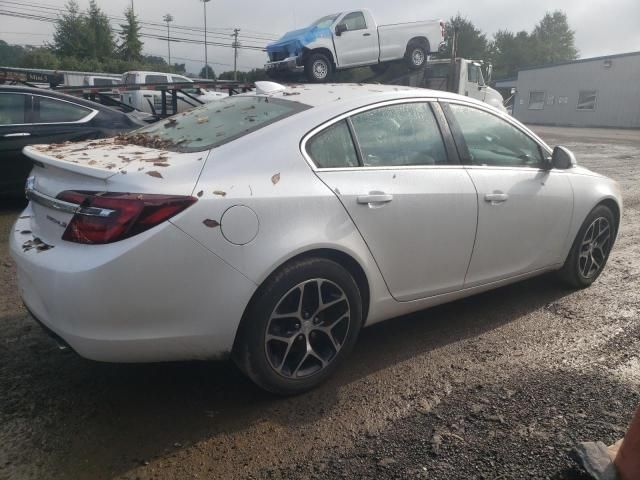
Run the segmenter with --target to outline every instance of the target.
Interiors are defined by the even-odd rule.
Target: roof
[[[552,64],[543,65],[524,68],[520,69],[519,72],[524,71],[543,69],[576,64],[583,63],[606,60],[626,57],[633,56],[640,56],[640,51],[631,52],[618,54],[580,59]]]
[[[362,100],[368,97],[375,97],[379,98],[381,93],[386,93],[392,96],[395,92],[399,96],[409,96],[412,91],[418,96],[423,97],[431,96],[444,97],[452,97],[456,95],[442,91],[434,91],[422,88],[390,85],[368,84],[330,84],[283,84],[286,90],[268,94],[268,96],[276,97],[299,102],[314,107],[318,107],[342,100]]]

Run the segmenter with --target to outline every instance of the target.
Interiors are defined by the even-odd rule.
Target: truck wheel
[[[386,63],[381,63],[375,64],[370,66],[371,70],[376,74],[380,75],[383,74],[389,69],[390,65],[388,62],[384,62]]]
[[[332,71],[332,63],[326,55],[320,53],[316,53],[309,56],[305,63],[304,71],[308,80],[313,83],[322,83],[328,80]]]
[[[408,45],[405,56],[408,66],[412,69],[418,69],[422,68],[426,64],[428,56],[428,52],[425,44],[413,41]]]

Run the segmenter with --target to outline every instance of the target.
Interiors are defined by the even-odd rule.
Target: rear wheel
[[[313,258],[293,262],[266,281],[243,323],[235,357],[240,367],[256,384],[269,391],[280,394],[296,394],[312,389],[329,377],[342,362],[355,344],[362,322],[362,304],[359,290],[355,281],[348,271],[333,261],[321,258]]]
[[[610,208],[599,204],[586,218],[575,239],[568,257],[559,273],[561,279],[574,288],[585,288],[591,285],[602,272],[607,261],[615,238],[617,225],[615,223],[615,218]]]
[[[329,78],[333,69],[332,63],[328,57],[321,53],[314,53],[309,56],[305,62],[305,66],[304,68],[305,74],[308,80],[313,83],[319,83],[326,82]]]
[[[408,65],[411,69],[419,69],[425,66],[428,58],[428,50],[424,42],[413,41],[408,45],[405,57],[405,59]]]

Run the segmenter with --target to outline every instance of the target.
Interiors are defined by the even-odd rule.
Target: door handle
[[[499,192],[495,192],[490,194],[486,194],[484,198],[486,202],[490,202],[493,206],[494,205],[506,202],[508,199],[508,194]]]
[[[375,204],[388,203],[393,200],[393,195],[389,194],[377,193],[376,194],[372,193],[367,195],[361,195],[357,197],[357,204]]]
[[[21,132],[19,133],[11,133],[3,135],[4,138],[21,137],[27,137],[31,135],[30,133],[26,132]]]
[[[363,36],[371,36],[371,33],[364,33]]]

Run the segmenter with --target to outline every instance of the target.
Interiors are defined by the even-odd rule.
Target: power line
[[[0,15],[52,23],[57,23],[58,19],[41,15],[16,11],[6,10],[0,10]],[[170,41],[178,43],[204,44],[204,41],[191,38],[172,36],[174,37],[169,37]],[[158,34],[146,33],[141,33],[140,36],[144,38],[148,38],[160,40],[167,40],[166,36]],[[213,42],[207,41],[206,44],[213,46],[230,48],[234,48],[232,43]],[[263,51],[265,47],[254,45],[244,45],[237,48],[256,51]],[[122,30],[113,28],[114,33],[122,33]]]
[[[1,0],[0,3],[10,4],[9,8],[14,8],[18,7],[24,10],[34,11],[38,13],[44,13],[43,10],[49,10],[53,12],[65,14],[67,10],[62,8],[56,7],[49,4],[36,4],[28,2],[11,0]],[[275,34],[271,34],[260,32],[256,32],[250,31],[255,35],[242,35],[243,38],[265,41],[272,41],[280,37]],[[217,28],[207,27],[207,35],[227,35],[233,31],[233,28]],[[173,25],[172,28],[174,29],[200,33],[204,33],[204,29],[200,27],[187,26],[181,25]],[[165,28],[165,25],[161,23],[139,20],[139,24],[149,26]],[[118,22],[127,20],[122,17],[114,16],[105,14],[109,19]],[[79,12],[79,16],[84,16],[84,12]]]

